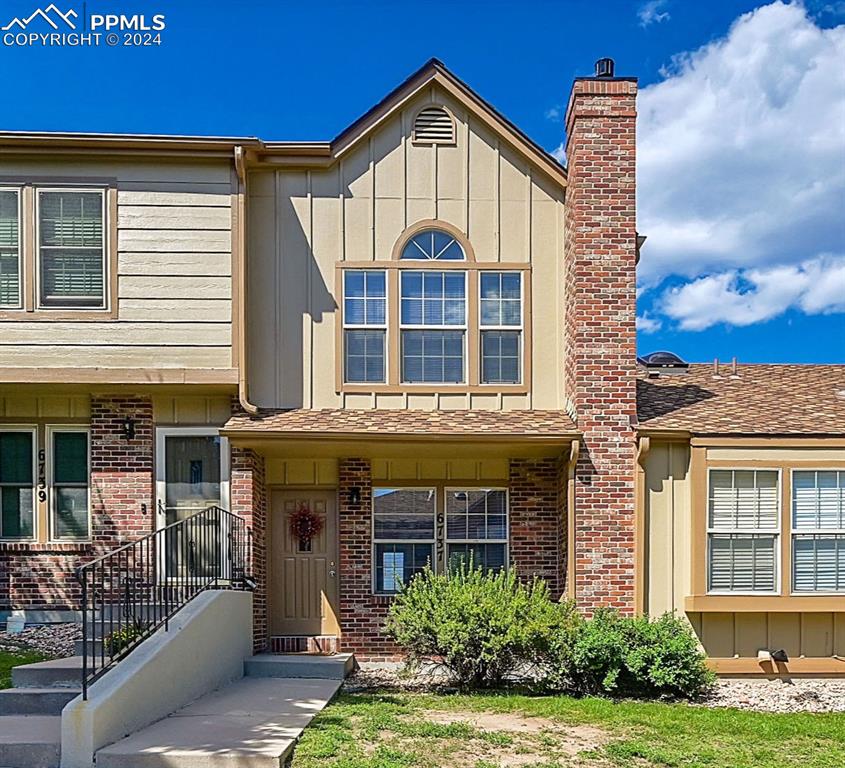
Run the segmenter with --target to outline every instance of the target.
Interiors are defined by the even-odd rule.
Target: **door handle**
[[[329,571],[329,577],[334,578],[336,577],[336,571],[333,569]]]

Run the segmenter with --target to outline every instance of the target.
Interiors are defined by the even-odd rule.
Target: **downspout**
[[[256,415],[259,408],[249,401],[247,377],[247,356],[246,335],[247,315],[246,308],[247,280],[246,193],[247,189],[245,155],[244,147],[240,145],[234,147],[234,164],[238,180],[237,199],[237,248],[239,260],[238,282],[238,396],[241,407],[250,415]]]
[[[646,491],[644,463],[651,447],[649,436],[640,436],[637,445],[635,472],[635,583],[635,613],[639,615],[645,613],[645,589],[646,581],[645,544],[646,540],[645,519]]]
[[[566,571],[567,597],[574,600],[576,596],[575,582],[576,574],[576,559],[575,546],[576,542],[575,531],[575,471],[580,449],[580,443],[579,439],[573,439],[570,445],[570,452],[566,463],[567,477],[567,567]]]

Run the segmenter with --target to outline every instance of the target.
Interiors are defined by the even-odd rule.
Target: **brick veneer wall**
[[[545,579],[554,597],[559,597],[563,586],[563,552],[564,542],[561,512],[559,506],[559,461],[555,459],[511,459],[509,475],[510,559],[522,577],[538,576]]]
[[[368,459],[348,458],[339,460],[338,501],[339,512],[340,620],[342,634],[341,643],[342,650],[355,652],[360,660],[392,660],[400,657],[400,650],[384,634],[382,630],[390,602],[390,597],[373,595],[372,578],[372,550],[371,527],[372,493],[371,463]],[[353,504],[350,497],[352,487],[358,487],[360,495],[359,503]]]
[[[78,607],[80,595],[74,572],[79,565],[124,543],[149,533],[154,528],[154,500],[153,467],[154,428],[152,403],[149,397],[99,395],[91,398],[90,437],[90,469],[91,543],[70,542],[56,543],[0,543],[0,608],[68,610]],[[130,441],[123,437],[123,422],[128,417],[134,421],[135,435]]]
[[[575,471],[575,551],[568,556],[575,557],[575,598],[587,612],[600,605],[612,605],[629,612],[634,609],[635,589],[634,451],[636,338],[635,333],[636,206],[635,199],[636,80],[583,78],[574,82],[566,114],[568,179],[565,215],[565,391],[569,407],[584,438]]]
[[[384,635],[383,629],[391,597],[373,595],[372,576],[372,482],[370,460],[351,458],[339,461],[340,616],[342,649],[355,652],[359,660],[393,660],[401,657],[400,649]],[[562,544],[565,536],[561,516],[559,478],[561,473],[557,459],[515,459],[510,462],[509,494],[510,510],[510,560],[524,577],[538,576],[546,579],[554,596],[559,596],[563,586]],[[353,504],[350,498],[352,488],[359,488],[360,502]]]
[[[267,525],[267,503],[265,479],[265,463],[264,458],[251,449],[232,448],[230,490],[231,512],[244,518],[252,533],[251,560],[252,575],[257,585],[253,594],[253,645],[255,653],[266,650],[269,645],[267,607],[267,558],[266,547]]]

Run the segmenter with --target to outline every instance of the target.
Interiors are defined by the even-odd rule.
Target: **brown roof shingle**
[[[659,430],[683,430],[698,434],[845,435],[845,365],[742,364],[737,366],[737,375],[733,377],[730,365],[722,365],[718,378],[711,364],[692,364],[688,374],[648,379],[642,372],[637,383],[639,428]]]
[[[512,411],[508,412],[443,410],[435,411],[410,410],[316,409],[293,409],[289,410],[263,410],[256,416],[241,414],[234,415],[223,428],[223,432],[276,433],[313,433],[331,435],[357,434],[422,436],[427,435],[460,436],[484,435],[488,436],[565,437],[573,434],[578,430],[564,411]]]

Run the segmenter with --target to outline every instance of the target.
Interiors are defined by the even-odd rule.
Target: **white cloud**
[[[552,150],[550,154],[562,164],[566,164],[565,144],[563,142],[558,145],[558,147]]]
[[[640,21],[640,26],[646,27],[654,23],[658,23],[671,19],[670,14],[662,9],[667,5],[667,0],[650,0],[640,6],[637,12],[637,15]]]
[[[560,105],[556,105],[546,110],[544,117],[548,120],[554,121],[556,122],[562,119],[563,115],[562,107]]]
[[[827,278],[841,274],[841,263],[821,254],[845,252],[845,152],[845,26],[820,29],[802,5],[776,2],[739,17],[725,36],[695,51],[675,57],[661,82],[643,89],[638,100],[638,230],[649,237],[639,268],[640,285],[652,289],[671,274],[693,280],[663,297],[662,310],[689,329],[705,328],[716,322],[743,324],[762,321],[794,305],[808,312],[843,310],[842,303],[821,297],[822,285],[800,289],[790,279],[806,280],[816,270]]]
[[[732,270],[702,277],[665,292],[660,302],[662,312],[677,322],[682,330],[703,330],[718,323],[745,326],[773,318],[792,308],[800,309],[809,315],[845,311],[845,256],[824,255],[797,265],[782,265],[764,269]]]
[[[646,312],[642,315],[636,317],[636,330],[647,334],[654,333],[662,327],[662,324],[660,320],[649,316],[649,312]]]

